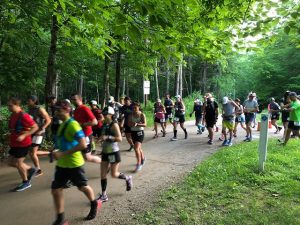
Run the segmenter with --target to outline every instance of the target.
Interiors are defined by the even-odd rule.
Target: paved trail
[[[125,139],[121,144],[121,154],[122,158],[121,171],[133,175],[134,188],[129,192],[125,192],[125,183],[121,180],[108,177],[108,189],[109,201],[103,204],[102,210],[97,218],[89,223],[82,220],[87,214],[89,209],[89,205],[85,197],[75,187],[65,190],[64,194],[65,198],[66,217],[71,225],[88,224],[103,224],[107,225],[114,224],[137,224],[134,216],[142,211],[147,209],[158,196],[160,192],[178,180],[192,170],[194,166],[212,154],[220,148],[221,142],[217,141],[211,146],[207,144],[207,131],[201,135],[197,135],[195,127],[191,121],[186,124],[189,134],[189,138],[185,141],[183,132],[179,129],[178,136],[179,140],[175,142],[169,141],[172,136],[171,126],[168,127],[168,132],[167,137],[160,137],[152,140],[153,132],[147,129],[145,141],[143,147],[147,160],[145,165],[140,173],[133,173],[134,166],[136,162],[134,152],[128,152],[123,149],[129,148]],[[33,179],[31,188],[20,193],[10,192],[8,190],[16,186],[20,181],[19,175],[15,169],[7,167],[4,163],[0,163],[0,225],[49,225],[53,221],[55,216],[50,188],[51,181],[54,173],[54,168],[55,164],[50,164],[47,159],[42,159],[41,166],[44,171],[44,175]],[[91,163],[86,163],[85,167],[89,182],[97,195],[100,190],[99,166]],[[240,138],[244,137],[244,132],[240,131]],[[254,137],[258,138],[258,132],[254,132]],[[216,138],[220,138],[220,132],[218,132]]]

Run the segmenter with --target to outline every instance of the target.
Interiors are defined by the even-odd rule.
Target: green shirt
[[[58,130],[57,137],[58,144],[59,150],[63,152],[71,149],[77,145],[78,145],[81,138],[85,138],[84,132],[78,122],[76,121],[72,118],[69,119],[61,124]],[[61,158],[57,160],[57,166],[64,168],[75,168],[84,165],[84,159],[80,150],[70,155],[66,155]]]
[[[290,105],[290,106],[293,110],[290,113],[290,121],[299,122],[300,122],[300,101],[298,100],[294,100],[296,101],[292,101]]]

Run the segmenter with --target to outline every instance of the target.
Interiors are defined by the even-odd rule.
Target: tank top
[[[118,142],[113,141],[109,140],[105,140],[103,143],[102,148],[103,146],[103,153],[109,154],[112,153],[117,152],[119,151],[119,147]],[[105,124],[103,127],[104,129],[103,131],[104,135],[108,136],[112,136],[115,137],[115,135],[111,128],[115,122],[114,121],[109,124]]]
[[[40,114],[40,106],[38,105],[34,106],[33,108],[29,108],[29,114],[32,118],[37,124],[40,129],[42,127],[44,123],[44,119]]]
[[[139,115],[139,117],[134,117],[133,113],[131,117],[131,122],[136,123],[140,123],[142,121],[141,116],[142,114]],[[137,126],[135,127],[131,127],[131,131],[140,131],[144,130],[144,127]]]

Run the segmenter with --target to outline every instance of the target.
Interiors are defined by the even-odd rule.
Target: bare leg
[[[40,166],[38,156],[38,152],[39,146],[34,146],[30,152],[30,156],[33,162],[35,167],[38,169],[40,169]]]
[[[52,194],[54,202],[55,209],[57,214],[65,213],[64,212],[64,204],[63,189],[61,188],[57,189],[52,189]]]

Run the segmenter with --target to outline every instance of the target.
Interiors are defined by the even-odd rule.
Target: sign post
[[[261,114],[261,123],[260,130],[259,147],[259,169],[262,173],[264,170],[264,165],[266,161],[267,157],[267,153],[268,135],[268,114]]]
[[[150,93],[150,81],[145,81],[144,79],[143,86],[144,100],[145,108],[147,105],[147,98]]]

